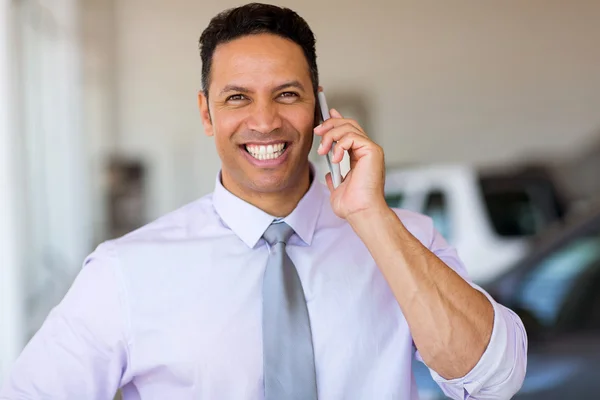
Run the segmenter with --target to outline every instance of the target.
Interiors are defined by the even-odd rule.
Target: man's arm
[[[88,257],[87,262],[62,301],[50,313],[42,326],[25,347],[0,391],[0,400],[40,399],[44,398],[106,400],[112,399],[122,382],[127,363],[127,338],[125,332],[125,316],[122,301],[122,288],[115,262],[115,257],[108,245],[102,245],[95,253]]]
[[[406,229],[394,211],[387,207],[381,209],[369,210],[364,214],[354,214],[348,221],[368,248],[391,288],[407,320],[416,346],[425,363],[446,379],[454,379],[462,376],[472,369],[485,351],[491,335],[493,323],[493,307],[484,295],[472,287],[454,271],[429,250]]]
[[[384,150],[372,141],[356,121],[344,118],[336,109],[330,111],[332,117],[314,129],[314,133],[322,138],[318,153],[324,156],[336,141],[332,162],[339,163],[347,150],[350,158],[350,170],[338,188],[333,187],[330,173],[325,177],[331,193],[330,201],[336,215],[347,220],[365,244],[391,288],[408,323],[416,346],[422,358],[444,391],[456,399],[508,399],[522,386],[526,365],[527,338],[520,319],[507,309],[497,304],[482,291],[476,289],[445,263],[443,255],[439,257],[410,233],[393,210],[387,206],[384,195],[385,177]],[[428,240],[434,242],[439,236],[432,227]]]
[[[446,393],[454,398],[489,399],[510,398],[522,385],[526,368],[527,337],[521,322],[515,314],[497,303],[481,290],[477,290],[443,261],[444,256],[459,261],[454,251],[449,254],[444,254],[450,247],[438,247],[439,257],[408,231],[395,212],[387,206],[352,215],[348,220],[370,251],[392,290],[406,318],[412,334],[413,340],[424,363],[434,371],[434,376]],[[431,226],[433,247],[440,246],[434,242],[444,241]]]

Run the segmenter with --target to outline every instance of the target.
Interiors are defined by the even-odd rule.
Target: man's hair
[[[226,10],[213,17],[206,29],[201,34],[199,44],[202,66],[202,87],[205,95],[208,96],[208,89],[210,82],[210,76],[214,51],[219,44],[223,44],[244,36],[265,33],[273,34],[292,41],[299,45],[302,49],[307,61],[315,95],[318,87],[318,72],[316,60],[315,37],[307,22],[295,12],[290,9],[261,3],[251,3],[239,7]]]

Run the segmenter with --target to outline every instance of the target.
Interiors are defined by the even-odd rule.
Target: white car
[[[439,232],[456,248],[467,269],[472,280],[479,284],[485,283],[502,273],[529,251],[529,238],[560,218],[564,212],[554,184],[549,177],[538,173],[501,173],[487,174],[469,165],[430,165],[387,169],[385,189],[386,199],[389,206],[411,210],[430,216]]]

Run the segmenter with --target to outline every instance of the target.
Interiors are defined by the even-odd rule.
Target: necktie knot
[[[269,245],[273,246],[279,243],[287,244],[287,242],[294,232],[293,228],[292,228],[284,222],[280,222],[278,223],[272,223],[267,229],[263,235],[264,239],[269,243]]]

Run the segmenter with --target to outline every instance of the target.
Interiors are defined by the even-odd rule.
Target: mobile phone
[[[336,142],[333,142],[331,148],[327,154],[325,155],[330,173],[332,178],[333,187],[336,188],[340,185],[342,180],[341,174],[340,163],[332,163],[334,152]],[[324,92],[319,90],[318,94],[318,101],[323,122],[330,118],[330,115]]]

